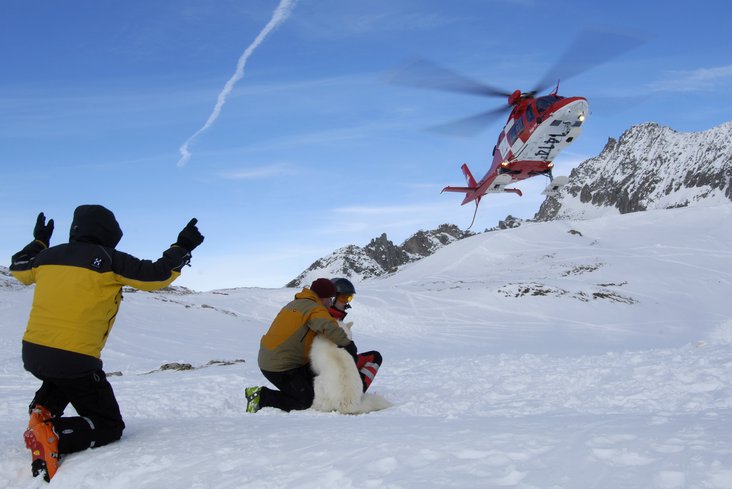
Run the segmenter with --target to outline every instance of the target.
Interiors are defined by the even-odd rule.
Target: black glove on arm
[[[204,241],[204,236],[201,234],[196,226],[197,219],[193,218],[179,234],[177,240],[174,244],[191,252]]]
[[[40,212],[37,219],[33,233],[34,239],[44,244],[47,249],[50,244],[50,239],[52,235],[54,228],[54,222],[51,218],[46,224],[46,219],[44,213]]]
[[[354,342],[350,341],[347,345],[341,346],[338,347],[345,349],[352,357],[354,359],[354,363],[357,363],[358,357],[357,352],[357,348]]]

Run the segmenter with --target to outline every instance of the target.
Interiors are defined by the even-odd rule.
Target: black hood
[[[113,248],[118,244],[122,237],[123,233],[114,215],[111,211],[100,205],[82,205],[75,208],[73,220],[70,231],[70,241],[93,243]]]

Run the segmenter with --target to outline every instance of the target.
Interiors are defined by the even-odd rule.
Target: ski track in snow
[[[259,338],[275,314],[293,296],[294,289],[240,289],[188,295],[128,293],[104,354],[105,370],[123,375],[110,377],[128,427],[121,442],[67,456],[49,488],[398,488],[431,487],[548,489],[629,488],[732,488],[732,320],[729,315],[732,227],[709,223],[728,223],[731,207],[682,209],[575,223],[556,222],[482,235],[458,242],[392,276],[359,284],[352,314],[355,339],[361,350],[379,349],[385,360],[372,388],[396,406],[360,417],[310,411],[283,413],[269,408],[252,415],[244,412],[243,388],[264,382],[255,362]],[[20,342],[33,291],[2,286],[0,298],[0,488],[35,488],[22,438],[28,403],[39,384],[21,365]],[[604,299],[579,300],[577,293],[598,291],[598,284],[637,301],[630,304]],[[508,284],[537,284],[560,294],[512,296],[502,293]],[[157,371],[166,362],[189,362],[197,369],[182,371]],[[205,366],[209,361],[244,359],[243,363]],[[566,234],[571,227],[582,230],[583,239]]]

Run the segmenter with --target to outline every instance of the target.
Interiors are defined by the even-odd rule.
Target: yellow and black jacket
[[[266,334],[261,338],[258,362],[261,371],[281,372],[304,366],[309,363],[310,348],[316,334],[322,334],[339,346],[345,346],[349,344],[350,340],[345,332],[322,304],[317,294],[305,287],[301,292],[297,293],[294,300],[285,306],[276,317]]]
[[[69,242],[46,249],[44,244],[39,241],[32,242],[12,258],[11,273],[25,285],[36,284],[31,312],[23,340],[23,357],[25,369],[41,377],[76,377],[102,368],[101,353],[115,320],[122,298],[121,289],[124,285],[147,291],[163,288],[173,282],[180,274],[181,269],[190,259],[190,253],[181,247],[172,246],[156,261],[142,260],[114,249],[121,238],[122,232],[112,213],[101,206],[80,206],[75,212]]]

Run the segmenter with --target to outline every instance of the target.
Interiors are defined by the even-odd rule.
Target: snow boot
[[[357,368],[363,384],[363,393],[367,390],[373,381],[377,373],[382,362],[382,356],[377,350],[358,354],[357,364]]]
[[[255,387],[249,387],[245,388],[245,394],[247,402],[246,412],[251,413],[257,412],[260,408],[260,401],[261,387],[257,386]]]
[[[30,416],[28,426],[29,429],[33,428],[36,424],[50,420],[53,417],[51,413],[48,409],[41,405],[34,405],[34,407],[30,409]]]
[[[45,481],[49,482],[56,472],[58,467],[59,458],[58,447],[58,437],[50,421],[43,421],[36,424],[31,428],[27,429],[24,434],[25,445],[31,451],[32,457],[32,463],[31,465],[33,477],[36,477],[42,473]]]

